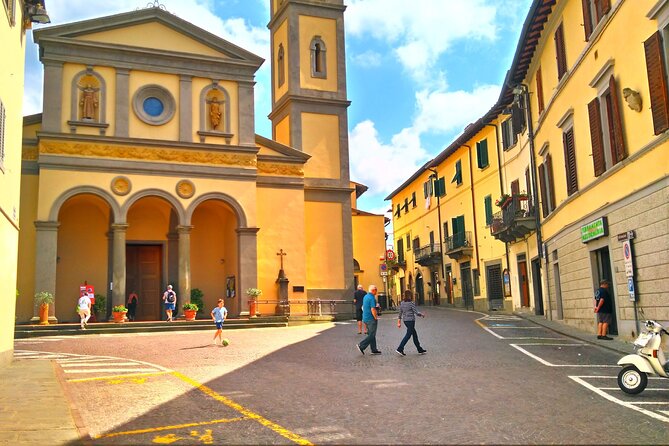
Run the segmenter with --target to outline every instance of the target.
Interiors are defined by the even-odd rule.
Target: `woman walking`
[[[419,354],[423,354],[427,351],[422,348],[419,342],[417,333],[415,329],[415,324],[416,316],[425,317],[425,315],[417,310],[413,300],[413,292],[410,290],[405,290],[403,301],[400,303],[397,326],[401,329],[401,322],[404,318],[404,323],[407,329],[407,331],[395,353],[405,357],[404,347],[411,337],[412,338]]]

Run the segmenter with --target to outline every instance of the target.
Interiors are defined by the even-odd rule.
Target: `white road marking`
[[[573,380],[610,401],[625,407],[642,413],[653,418],[664,422],[669,423],[669,416],[665,416],[649,410],[636,406],[635,403],[626,402],[618,399],[611,395],[590,384],[578,376],[568,376]],[[669,415],[668,411],[659,411]],[[588,376],[583,378],[589,378]]]
[[[665,389],[661,388],[647,388],[643,391],[645,392],[654,391],[669,391],[669,388]],[[601,387],[598,389],[605,390],[621,390],[617,387]]]
[[[119,372],[128,373],[142,373],[155,372],[155,369],[145,368],[129,368],[125,369],[118,368],[114,369],[97,369],[77,370],[79,369],[73,370],[64,370],[64,373],[69,374],[74,374],[97,373],[114,373],[118,374]]]
[[[583,364],[575,364],[577,365],[569,364],[554,364],[547,361],[543,359],[538,356],[533,354],[516,344],[509,344],[513,347],[530,357],[547,366],[552,367],[590,367],[594,368],[609,367],[620,367],[617,365],[605,365]],[[562,344],[567,346],[570,344]],[[577,344],[572,344],[575,345],[581,345]],[[525,345],[524,343],[520,345]]]
[[[488,327],[492,329],[540,329],[543,327],[531,327],[513,326],[505,326],[507,325],[501,326],[492,325]]]
[[[58,361],[64,369],[70,368],[89,367],[100,367],[101,365],[106,366],[112,367],[119,366],[129,366],[136,364],[133,362],[110,362],[101,364],[100,362],[84,363],[86,362],[72,363],[63,363]]]

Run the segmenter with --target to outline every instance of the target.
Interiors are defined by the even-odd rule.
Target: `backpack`
[[[175,298],[175,293],[172,291],[168,291],[167,293],[167,297],[166,301],[169,303],[174,303],[176,299]]]

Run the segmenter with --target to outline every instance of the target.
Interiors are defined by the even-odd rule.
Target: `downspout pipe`
[[[470,186],[471,193],[472,209],[474,229],[474,244],[476,251],[476,266],[480,276],[479,254],[477,230],[476,210],[475,201],[474,180],[473,176],[472,153],[472,147],[463,143],[463,146],[468,148],[470,174],[471,188]]]
[[[440,267],[442,280],[446,279],[445,278],[444,261],[443,252],[444,246],[444,242],[442,234],[442,223],[440,209],[440,196],[436,193],[437,199],[438,222],[439,226],[438,231],[439,232],[440,258]],[[431,173],[430,177],[437,181],[438,181],[438,175],[437,170],[432,168],[428,167],[428,169]]]
[[[499,131],[498,126],[493,124],[486,124],[484,125],[492,127],[495,129],[496,143],[497,156],[498,166],[498,175],[500,190],[500,197],[504,192],[502,173],[501,157]],[[507,271],[510,270],[509,247],[508,242],[504,242],[505,247],[506,267]]]

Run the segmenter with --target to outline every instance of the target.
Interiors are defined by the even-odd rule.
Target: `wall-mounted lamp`
[[[452,279],[453,286],[454,285],[458,284],[457,283],[457,280],[454,276]]]
[[[46,0],[27,0],[25,3],[25,15],[27,28],[32,23],[46,24],[50,23],[50,19],[46,10],[44,2]]]

